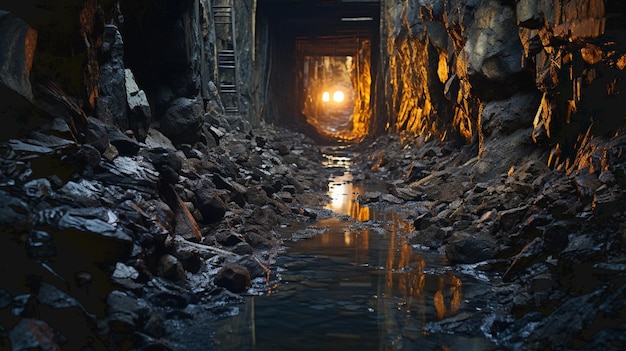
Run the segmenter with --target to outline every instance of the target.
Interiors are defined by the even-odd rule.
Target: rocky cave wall
[[[385,1],[382,10],[383,80],[388,131],[418,135],[431,135],[441,138],[455,138],[478,145],[481,160],[475,167],[476,179],[487,178],[512,166],[519,157],[545,157],[539,145],[552,152],[546,161],[553,167],[572,168],[584,139],[614,133],[624,126],[623,102],[620,97],[624,89],[626,54],[624,46],[625,6],[623,2],[607,0],[482,0],[410,1]]]
[[[2,117],[10,127],[2,132],[3,139],[26,134],[66,108],[73,112],[77,129],[86,123],[86,115],[93,116],[109,125],[114,126],[139,141],[145,140],[149,127],[157,127],[177,144],[191,144],[197,140],[201,125],[201,117],[205,111],[217,115],[224,112],[215,86],[216,76],[216,33],[209,0],[161,1],[86,1],[66,0],[52,4],[35,1],[19,4],[3,5],[2,24],[6,34],[2,36],[3,47],[11,48],[2,55]],[[252,116],[255,95],[253,56],[254,39],[252,35],[254,0],[234,1],[237,30],[238,59],[242,116],[256,125],[260,122],[258,117]]]

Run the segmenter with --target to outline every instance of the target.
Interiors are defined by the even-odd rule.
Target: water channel
[[[438,252],[416,250],[404,239],[412,230],[411,221],[407,220],[409,213],[387,211],[361,205],[355,198],[364,192],[380,190],[384,182],[355,183],[349,169],[351,159],[339,149],[327,150],[328,166],[338,170],[328,181],[330,200],[327,207],[337,214],[333,217],[320,220],[303,232],[321,233],[302,240],[294,240],[298,235],[284,237],[286,250],[276,257],[273,269],[278,272],[278,285],[266,294],[247,297],[236,316],[222,319],[214,340],[223,351],[334,350],[492,350],[495,346],[484,339],[452,335],[430,334],[424,330],[425,324],[477,309],[472,305],[471,296],[489,288],[487,282],[472,275],[464,275],[449,267]]]

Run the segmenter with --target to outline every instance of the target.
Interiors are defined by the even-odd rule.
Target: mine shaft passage
[[[258,19],[261,24],[266,23],[267,36],[271,45],[259,48],[261,57],[267,57],[267,62],[259,62],[267,67],[267,100],[282,102],[263,107],[264,119],[269,121],[276,116],[278,124],[291,124],[296,121],[322,139],[338,141],[358,142],[373,131],[377,122],[373,120],[374,101],[371,97],[374,91],[375,77],[380,68],[378,61],[380,4],[376,1],[310,1],[297,3],[280,0],[267,0],[258,2]]]

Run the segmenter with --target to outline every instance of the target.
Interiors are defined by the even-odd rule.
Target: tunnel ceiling
[[[264,13],[271,21],[293,35],[298,53],[310,56],[335,56],[354,55],[358,49],[359,42],[365,40],[371,40],[374,32],[378,30],[380,7],[380,1],[376,0],[363,1],[343,0],[258,0],[259,11]]]

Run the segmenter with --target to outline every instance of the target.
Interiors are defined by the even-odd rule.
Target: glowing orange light
[[[345,96],[343,92],[341,91],[336,91],[333,95],[333,100],[336,102],[342,102],[344,100]]]
[[[323,92],[322,97],[322,101],[326,102],[330,101],[330,93],[328,92]]]

